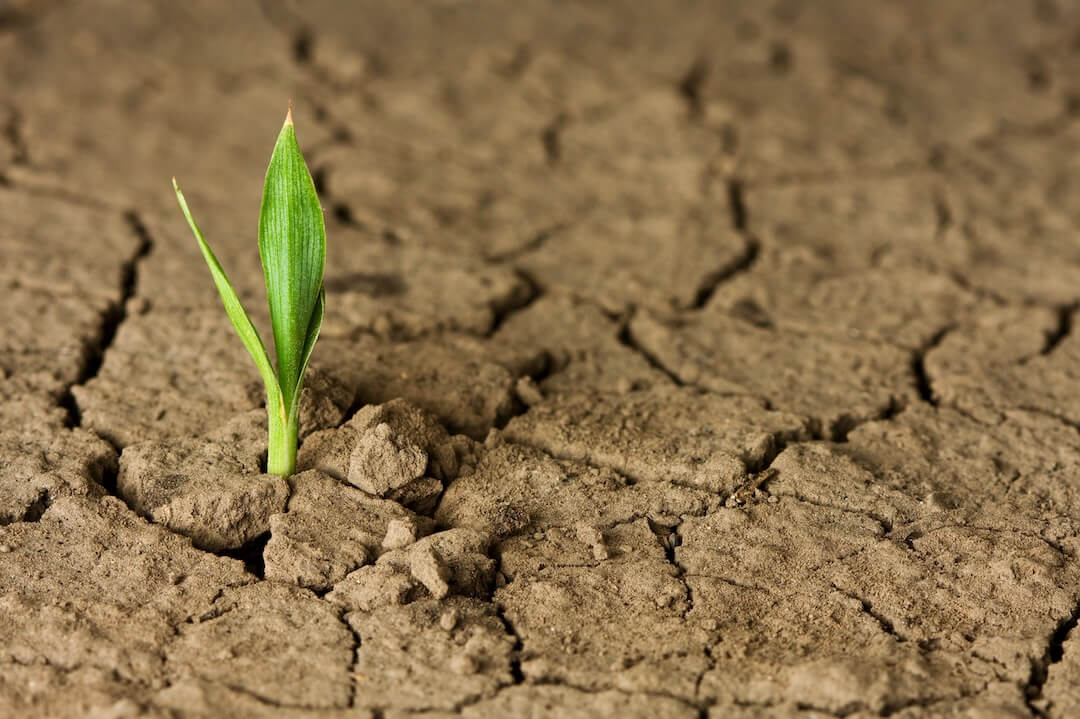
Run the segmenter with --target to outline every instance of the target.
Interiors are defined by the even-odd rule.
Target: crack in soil
[[[560,221],[539,230],[530,238],[518,246],[502,252],[489,254],[484,258],[488,263],[495,264],[510,262],[519,258],[524,255],[540,250],[549,240],[570,228],[570,223]],[[519,268],[514,269],[518,272],[524,272]],[[531,280],[534,285],[538,286],[535,280]]]
[[[511,295],[502,303],[492,302],[491,307],[494,316],[491,327],[485,336],[492,337],[502,325],[510,316],[527,309],[544,295],[545,291],[531,274],[519,268],[514,268],[513,273],[525,286],[525,292],[518,296]]]
[[[926,368],[925,362],[928,354],[941,345],[949,333],[955,329],[955,325],[948,325],[937,331],[927,343],[913,352],[912,365],[912,370],[915,380],[915,389],[920,399],[933,407],[937,407],[939,402],[933,391],[932,380]]]
[[[271,532],[267,531],[235,549],[229,549],[218,552],[207,552],[219,556],[227,557],[241,561],[248,572],[261,580],[265,579],[265,562],[263,552],[271,537]]]
[[[84,384],[98,375],[106,354],[126,316],[126,305],[133,295],[138,262],[152,249],[152,243],[136,212],[126,216],[144,241],[137,255],[124,265],[123,298],[102,317],[101,327],[75,385]],[[697,292],[694,307],[704,307],[721,284],[753,267],[761,251],[758,239],[748,236],[742,179],[730,178],[726,184],[733,226],[747,241],[747,252],[740,258],[709,276]],[[1080,606],[1053,631],[1043,659],[1034,666],[1025,688],[1029,709],[1041,717],[1046,712],[1038,706],[1051,666],[1063,659],[1065,642],[1080,620]],[[300,25],[285,33],[291,59],[318,85],[332,89],[337,85],[314,60],[315,36],[309,27]],[[676,86],[691,122],[703,122],[706,108],[702,93],[710,70],[704,58],[697,58]],[[912,365],[918,397],[933,407],[939,404],[925,366],[926,355],[941,343],[952,327],[945,327],[913,354]],[[648,522],[663,545],[667,561],[677,569],[687,592],[687,614],[693,609],[693,599],[686,573],[676,560],[676,549],[681,541],[681,523],[670,529]],[[515,639],[511,667],[513,683],[496,689],[495,694],[526,682],[521,666],[522,639],[502,608],[492,602],[507,634]],[[539,135],[549,165],[558,165],[562,154],[560,135],[567,118],[560,114]],[[1,130],[15,149],[15,164],[29,164],[30,156],[23,133],[21,116],[15,114]],[[225,555],[240,558],[254,575],[262,579],[261,550],[270,535],[266,534]],[[1070,335],[1074,304],[1060,309],[1059,324],[1039,354],[1048,355]],[[644,357],[648,363],[680,386],[686,384],[636,343],[625,325],[617,338],[622,345]],[[1040,57],[1028,58],[1028,80],[1033,92],[1043,92],[1054,81]],[[857,421],[847,416],[834,431],[838,441],[845,441],[849,432],[864,422],[891,420],[903,407],[894,401],[880,416]],[[556,225],[537,234],[518,250],[488,260],[502,262],[538,249],[565,226]],[[867,175],[860,171],[836,173],[776,175],[770,182],[813,182]],[[789,46],[775,42],[770,49],[769,66],[777,74],[790,73],[794,64]],[[533,291],[530,297],[513,306],[496,308],[492,333],[511,315],[528,307],[544,292],[527,276]],[[928,707],[957,697],[894,700],[880,711],[885,717],[911,707]],[[867,600],[833,587],[861,604],[862,610],[898,641],[907,641]],[[588,693],[611,690],[630,695],[662,695],[689,704],[685,698],[658,692],[632,692],[613,687],[601,689],[578,687],[569,681],[551,680],[538,683],[569,687]],[[528,45],[521,45],[506,69],[507,78],[519,77],[532,61]],[[935,204],[939,237],[953,227],[952,213],[943,198]],[[0,9],[0,34],[31,19],[14,11]],[[80,411],[68,387],[60,403],[70,411],[69,427],[81,426]],[[360,226],[345,201],[327,202],[342,223]],[[26,512],[29,522],[41,516],[52,500],[45,491]],[[273,708],[303,706],[276,702],[237,685],[225,685]],[[841,717],[867,708],[860,703],[829,711],[802,704],[799,707]],[[756,470],[764,473],[789,443],[777,435],[775,449]],[[915,163],[876,170],[885,176],[926,170]],[[278,27],[287,9],[269,1],[260,3]],[[869,512],[834,506],[829,508],[863,515],[879,522],[887,535],[892,533],[891,523]],[[1054,418],[1077,430],[1080,423],[1039,409],[1025,409]],[[695,686],[695,698],[706,673],[717,666],[710,647],[704,648],[710,664]],[[325,167],[316,170],[320,194],[327,197]],[[344,622],[354,636],[352,667],[356,666],[361,638]],[[316,122],[332,125],[325,110],[316,113]],[[69,195],[69,201],[104,206],[86,198]],[[1005,303],[990,291],[973,289],[974,293]],[[348,706],[356,706],[356,686],[354,681]],[[766,475],[750,479],[763,487],[770,477]],[[457,709],[489,699],[478,696]],[[958,273],[954,277],[961,286],[971,287]],[[349,410],[341,424],[354,415],[359,406]],[[735,701],[740,706],[774,706]],[[377,707],[372,714],[381,718],[386,711]],[[289,15],[290,24],[299,22],[299,16]],[[723,141],[733,149],[737,139]],[[697,705],[703,718],[708,708]],[[10,181],[0,177],[0,184],[12,185]],[[823,435],[818,421],[818,437]]]
[[[624,320],[616,338],[620,344],[643,357],[650,366],[668,378],[675,386],[683,387],[688,385],[673,371],[668,368],[660,359],[638,343],[631,329],[631,322],[636,310],[632,310]]]
[[[859,603],[862,611],[879,625],[883,632],[900,642],[907,642],[908,638],[897,632],[893,622],[880,613],[875,611],[870,601],[854,593],[842,589],[834,583],[830,585],[842,595]]]
[[[1048,717],[1047,708],[1039,705],[1043,702],[1043,692],[1052,666],[1062,661],[1064,657],[1064,643],[1080,622],[1080,604],[1074,608],[1073,612],[1060,623],[1051,636],[1043,656],[1032,662],[1031,674],[1024,688],[1027,707],[1038,717]]]
[[[362,639],[360,635],[347,620],[346,616],[347,612],[343,607],[340,611],[338,619],[350,633],[353,641],[352,654],[352,661],[350,667],[350,695],[348,705],[349,709],[356,707],[358,692],[356,673],[356,668],[359,663],[359,653],[362,643]],[[326,601],[322,596],[319,600]]]
[[[74,386],[84,385],[98,375],[103,364],[106,353],[114,341],[120,326],[127,317],[126,304],[134,297],[137,281],[137,266],[153,249],[153,242],[147,229],[135,211],[130,211],[125,214],[125,219],[132,231],[140,240],[136,254],[125,262],[122,269],[121,297],[117,302],[111,303],[102,320],[96,340],[89,349],[77,380],[65,391],[60,400],[60,405],[68,411],[68,428],[81,427],[81,411],[72,392]]]
[[[742,237],[746,245],[745,251],[728,264],[707,276],[698,290],[690,309],[702,309],[715,293],[719,286],[736,276],[751,270],[758,260],[761,249],[761,244],[757,237],[748,231],[748,215],[745,200],[745,186],[742,180],[734,176],[730,176],[723,182],[733,230]]]
[[[1072,330],[1072,323],[1073,315],[1079,305],[1072,304],[1057,308],[1058,326],[1047,336],[1045,345],[1039,353],[1040,356],[1046,356],[1051,354],[1062,342],[1068,338]]]

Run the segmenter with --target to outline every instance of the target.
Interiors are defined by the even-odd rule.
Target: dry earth
[[[0,0],[0,483],[0,716],[9,717],[695,717],[1074,717],[1080,712],[1080,335],[1072,330],[1080,298],[1080,6],[1066,0],[816,0],[623,2],[161,2]],[[327,321],[305,397],[301,472],[287,481],[261,474],[266,449],[259,379],[228,323],[168,185],[174,173],[247,304],[265,320],[255,238],[262,172],[289,97],[328,214]]]

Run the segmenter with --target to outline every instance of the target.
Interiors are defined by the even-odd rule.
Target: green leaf
[[[321,329],[325,311],[325,290],[321,289],[308,331],[303,352],[303,358],[298,382],[293,395],[292,405],[290,407],[290,417],[295,418],[299,408],[301,391],[304,377],[308,363]]]
[[[277,357],[278,380],[285,406],[291,410],[299,391],[303,372],[321,322],[321,313],[326,244],[324,217],[313,182],[296,140],[290,110],[279,136],[267,171],[259,223],[259,245],[264,271]],[[318,322],[314,324],[315,314],[319,313]]]
[[[284,415],[285,405],[280,386],[267,352],[259,334],[242,305],[226,274],[204,237],[193,217],[175,178],[173,184],[179,204],[198,243],[221,297],[227,314],[235,330],[257,366],[266,387],[268,402],[268,411],[276,410],[278,414]]]

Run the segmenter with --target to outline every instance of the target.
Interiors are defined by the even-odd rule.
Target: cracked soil
[[[0,0],[0,378],[0,717],[237,717],[364,718],[1076,717],[1080,711],[1080,336],[1080,5],[1062,0],[812,0],[631,2],[440,2]],[[304,395],[298,473],[287,480],[263,474],[266,439],[260,380],[234,335],[168,185],[175,174],[250,313],[267,323],[255,236],[262,172],[289,97],[328,221],[327,316]]]

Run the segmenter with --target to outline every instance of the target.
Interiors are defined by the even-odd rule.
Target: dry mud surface
[[[411,717],[1078,717],[1080,710],[1080,336],[1074,329],[1080,294],[1080,11],[1066,0],[667,2],[67,2],[0,0],[0,447],[0,717],[262,717],[400,719]],[[232,331],[168,186],[174,173],[248,307],[265,323],[255,233],[262,174],[288,98],[328,216],[327,318],[304,399],[299,473],[287,480],[264,475],[265,427],[258,376]]]

